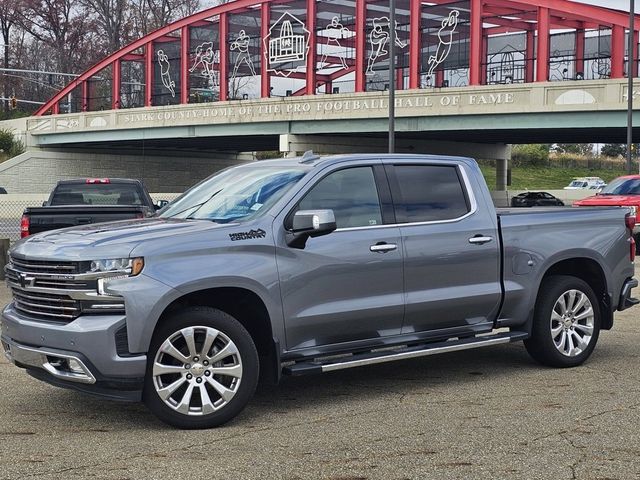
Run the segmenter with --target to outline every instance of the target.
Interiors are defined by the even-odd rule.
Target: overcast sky
[[[629,11],[629,0],[576,0],[580,3],[584,3],[596,5],[628,11]],[[636,0],[635,5],[635,9],[636,13],[640,13],[640,1]]]

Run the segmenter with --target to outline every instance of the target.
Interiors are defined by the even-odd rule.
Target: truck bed
[[[625,217],[628,213],[628,208],[612,207],[577,208],[549,207],[505,208],[496,209],[499,223],[502,249],[504,297],[501,326],[511,326],[511,320],[528,317],[534,304],[539,281],[536,272],[544,272],[549,264],[561,262],[565,259],[580,258],[581,265],[591,264],[595,273],[600,266],[606,277],[601,280],[609,286],[611,292],[620,292],[623,282],[633,274],[632,264],[629,260],[631,245],[629,241],[630,235],[625,223]],[[617,305],[618,298],[612,297],[609,301]]]

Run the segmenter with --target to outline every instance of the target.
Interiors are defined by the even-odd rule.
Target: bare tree
[[[11,31],[18,19],[21,6],[20,2],[8,0],[0,0],[0,27],[2,35],[3,49],[4,53],[3,66],[7,70],[10,65],[10,49]],[[7,74],[9,72],[4,72],[2,85],[3,87],[3,97],[8,97],[9,91],[9,84]],[[2,105],[6,107],[5,101]]]
[[[80,0],[82,6],[84,6],[88,13],[93,14],[98,31],[102,40],[101,43],[102,50],[107,54],[116,51],[131,40],[131,25],[130,18],[132,14],[131,4],[130,0]]]
[[[162,27],[173,21],[196,12],[200,9],[200,0],[130,0],[130,6],[133,15],[132,22],[136,31],[141,35],[146,34],[154,30]]]
[[[52,48],[58,71],[65,72],[75,72],[95,62],[101,52],[89,47],[93,45],[91,32],[95,31],[90,20],[77,0],[26,0],[24,9],[20,14],[20,25],[32,36],[44,44]]]
[[[201,6],[201,1],[207,6],[224,3],[229,0],[0,0],[0,28],[5,49],[4,66],[20,69],[37,71],[43,73],[13,72],[2,76],[0,88],[6,96],[15,90],[17,98],[32,101],[45,101],[71,79],[71,78],[45,72],[79,73],[102,58],[138,38],[173,21],[196,12]],[[90,88],[95,102],[96,93],[101,84],[109,82],[110,74],[108,69],[97,76]],[[36,108],[20,102],[19,109],[31,109]],[[72,99],[77,100],[77,92]]]

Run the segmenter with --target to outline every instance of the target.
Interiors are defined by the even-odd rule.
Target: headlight
[[[144,266],[144,259],[139,257],[140,258],[128,258],[106,259],[95,260],[91,262],[90,269],[90,273],[105,273],[120,274],[128,276],[136,276],[141,272]]]
[[[105,274],[97,279],[97,290],[100,295],[110,296],[117,295],[109,292],[109,284],[114,281],[120,280],[139,275],[143,269],[144,265],[144,259],[140,257],[136,258],[128,258],[112,259],[96,260],[91,262],[91,272],[97,274]]]

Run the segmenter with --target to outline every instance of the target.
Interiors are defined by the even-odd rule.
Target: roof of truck
[[[94,183],[98,184],[102,182],[90,182],[97,180],[107,180],[103,183],[115,184],[142,184],[142,180],[125,178],[87,177],[89,178],[80,178],[64,180],[61,180],[56,183],[59,185],[74,184],[79,184]]]
[[[272,166],[308,165],[312,167],[323,165],[345,162],[355,160],[381,159],[390,160],[452,161],[476,162],[468,157],[438,155],[416,154],[390,154],[386,153],[370,154],[346,154],[322,156],[313,154],[313,152],[306,152],[303,156],[279,159],[260,160],[259,163]],[[254,163],[248,163],[247,165],[254,165]]]

